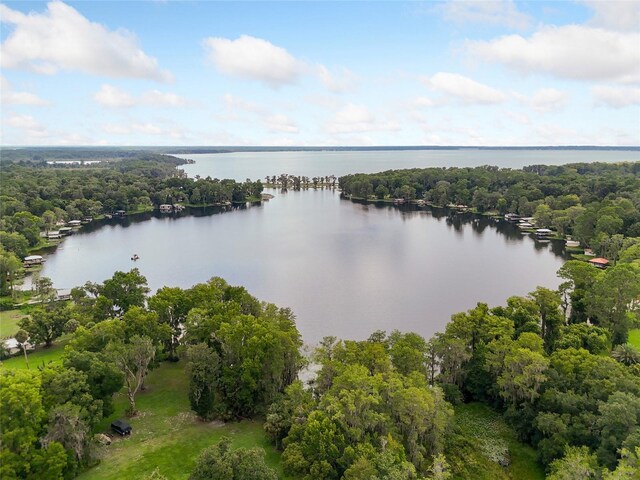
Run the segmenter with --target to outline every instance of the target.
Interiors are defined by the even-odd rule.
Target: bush
[[[11,310],[15,308],[15,304],[11,298],[0,298],[0,311],[4,311]]]

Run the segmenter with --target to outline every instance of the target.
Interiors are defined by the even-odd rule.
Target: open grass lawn
[[[65,336],[48,348],[41,347],[33,351],[28,351],[29,368],[34,369],[44,364],[48,364],[49,362],[60,363],[64,350],[65,345],[69,342],[70,336]],[[0,369],[23,369],[27,368],[23,354],[19,354],[0,362]]]
[[[634,329],[629,332],[629,334],[628,343],[632,344],[634,346],[638,349],[640,349],[640,329]]]
[[[150,373],[146,383],[148,388],[137,396],[136,405],[140,414],[134,418],[127,420],[133,427],[132,435],[127,438],[114,438],[112,445],[100,447],[99,454],[101,458],[100,464],[84,472],[79,478],[87,480],[118,479],[144,479],[156,470],[169,479],[187,479],[200,452],[206,447],[215,443],[224,435],[231,437],[235,447],[260,447],[264,449],[267,463],[278,471],[281,478],[280,455],[269,443],[264,433],[261,421],[246,421],[224,424],[216,422],[206,423],[199,421],[190,410],[187,392],[188,386],[182,363],[170,363],[166,362]],[[116,396],[115,404],[116,412],[109,418],[104,420],[100,426],[101,431],[107,431],[109,425],[115,418],[125,418],[124,413],[127,406],[126,394],[121,393]]]
[[[20,310],[9,310],[7,311],[0,311],[0,338],[9,338],[13,336],[19,330],[18,321],[27,316]]]
[[[518,441],[515,433],[512,428],[507,425],[501,415],[483,403],[471,403],[455,406],[455,422],[460,428],[462,434],[472,442],[472,448],[468,449],[470,454],[463,459],[468,472],[477,480],[500,480],[504,479],[531,480],[541,480],[545,479],[544,470],[537,460],[536,452],[533,448]]]

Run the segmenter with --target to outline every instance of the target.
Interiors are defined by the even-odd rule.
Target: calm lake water
[[[145,215],[88,226],[62,242],[55,253],[48,256],[42,275],[51,277],[58,288],[71,287],[90,281],[102,281],[118,270],[126,271],[136,266],[146,276],[153,291],[164,285],[187,287],[215,276],[223,277],[231,284],[245,286],[257,298],[293,308],[304,340],[313,344],[326,335],[362,340],[376,329],[414,331],[428,337],[443,329],[452,313],[472,308],[478,300],[494,305],[501,304],[511,295],[524,295],[540,284],[553,288],[559,285],[555,273],[563,263],[561,243],[536,243],[532,238],[520,234],[513,225],[468,215],[446,215],[444,211],[357,204],[340,198],[339,192],[320,190],[276,194],[276,198],[261,205],[220,213],[221,209],[199,210],[178,216]],[[135,264],[129,259],[134,252],[141,256]]]
[[[175,155],[179,157],[193,159],[197,163],[181,166],[189,176],[199,175],[222,179],[231,178],[242,181],[248,178],[255,180],[284,173],[311,177],[333,175],[340,176],[352,173],[373,173],[393,169],[460,166],[469,167],[487,165],[514,168],[537,164],[557,165],[580,162],[609,162],[640,161],[640,150],[507,150],[503,149],[491,150],[462,150],[409,150],[387,151],[298,151],[272,152],[240,152],[224,154],[197,154]]]

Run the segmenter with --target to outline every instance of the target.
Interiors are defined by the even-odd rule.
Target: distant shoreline
[[[310,152],[323,151],[426,151],[459,150],[501,150],[524,151],[548,150],[569,151],[640,151],[640,146],[605,146],[583,145],[559,146],[458,146],[454,145],[444,146],[318,146],[275,146],[271,147],[257,146],[81,146],[40,146],[0,145],[0,150],[41,150],[70,151],[79,150],[106,151],[110,150],[139,151],[144,151],[169,154],[227,153],[242,152],[291,152],[306,151]]]

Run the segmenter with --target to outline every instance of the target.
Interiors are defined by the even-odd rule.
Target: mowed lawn
[[[35,350],[27,351],[29,366],[30,369],[36,369],[40,366],[50,363],[60,363],[64,350],[65,345],[69,342],[70,336],[65,336],[60,339],[49,348],[44,347],[40,347]],[[24,355],[21,353],[10,358],[0,361],[0,369],[26,369],[27,365],[25,361]]]
[[[19,329],[18,322],[26,316],[21,310],[9,310],[7,311],[0,311],[0,338],[9,338],[14,336]]]
[[[124,414],[127,405],[126,394],[118,394],[115,401],[116,411],[110,418],[103,420],[99,428],[106,432],[111,422],[117,418],[125,419],[133,426],[132,436],[124,438],[114,437],[114,442],[109,446],[99,447],[101,462],[78,477],[87,480],[118,479],[144,479],[155,471],[169,479],[187,479],[200,452],[206,447],[216,443],[224,434],[232,438],[234,447],[259,447],[264,449],[267,463],[278,471],[281,478],[280,455],[267,440],[260,421],[245,421],[223,424],[219,422],[206,423],[199,420],[190,410],[188,398],[188,383],[184,373],[184,364],[166,362],[150,373],[146,382],[147,388],[137,396],[136,403],[140,415],[127,420]]]
[[[464,436],[472,441],[474,445],[472,454],[474,458],[466,458],[467,466],[474,466],[474,478],[490,480],[514,479],[523,480],[544,480],[545,476],[542,465],[537,461],[537,454],[535,449],[518,441],[515,432],[504,420],[500,414],[485,404],[479,403],[472,403],[455,406],[455,421]],[[507,460],[508,466],[504,467],[495,461],[501,458]]]
[[[629,334],[628,343],[632,344],[636,348],[640,350],[640,329],[632,329]]]

